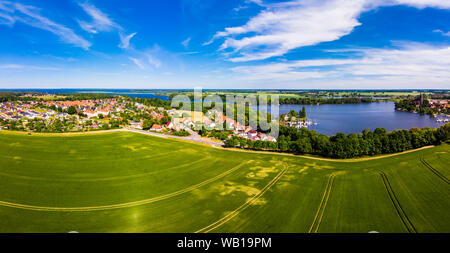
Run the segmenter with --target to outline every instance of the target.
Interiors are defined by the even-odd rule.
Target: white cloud
[[[419,8],[429,7],[442,8],[450,8],[450,1],[434,0],[327,0],[320,1],[309,0],[292,0],[292,1],[273,4],[265,4],[261,1],[254,1],[265,8],[256,16],[250,19],[245,25],[236,27],[229,27],[215,34],[212,39],[203,45],[208,45],[220,38],[226,39],[219,48],[230,61],[237,62],[260,60],[283,55],[296,48],[314,45],[324,42],[334,41],[352,32],[355,27],[361,25],[358,19],[361,13],[380,6],[407,5]]]
[[[200,52],[196,51],[192,51],[188,52],[182,52],[179,54],[184,55],[190,55],[197,54]]]
[[[450,1],[446,0],[393,0],[394,3],[397,4],[407,5],[412,6],[418,8],[424,8],[429,7],[445,9],[450,8]]]
[[[188,38],[180,43],[183,45],[186,49],[188,47],[191,40],[191,37]]]
[[[122,31],[124,30],[120,25],[115,22],[105,13],[93,5],[88,2],[80,3],[79,6],[93,19],[89,22],[81,20],[77,20],[81,28],[89,33],[96,34],[100,32],[106,32],[115,30],[115,31],[119,30],[120,42],[119,47],[123,49],[128,49],[130,45],[130,40],[138,33],[132,33],[128,35],[124,35]]]
[[[94,33],[95,34],[99,32],[100,31],[109,31],[113,29],[114,28],[119,28],[120,30],[120,26],[110,19],[107,14],[104,13],[93,5],[87,2],[85,3],[81,3],[79,4],[82,9],[92,18],[91,22],[82,21],[78,21],[81,28],[90,33]]]
[[[119,33],[121,42],[119,45],[119,47],[125,49],[129,48],[130,42],[130,40],[138,33],[134,32],[136,33],[133,33],[129,35],[125,36],[121,33]]]
[[[159,68],[162,66],[162,62],[157,58],[149,54],[147,54],[147,58],[149,63],[154,66],[154,67]]]
[[[267,8],[255,17],[249,20],[244,26],[228,28],[221,32],[216,33],[212,40],[219,38],[226,37],[225,41],[220,48],[221,50],[232,49],[230,61],[237,62],[266,59],[275,56],[283,55],[292,49],[304,46],[313,45],[322,42],[336,40],[352,31],[354,27],[360,25],[357,18],[363,9],[365,2],[361,0],[349,1],[345,0],[327,1],[296,1],[280,4],[267,5]],[[235,36],[243,35],[241,39],[236,39]],[[213,41],[205,43],[208,44]]]
[[[315,79],[324,82],[328,80],[329,84],[339,80],[353,81],[358,80],[363,84],[367,81],[374,83],[382,83],[391,82],[392,86],[400,82],[404,83],[422,81],[424,85],[432,85],[435,83],[441,83],[450,82],[450,47],[436,47],[420,44],[410,44],[398,49],[367,49],[345,50],[340,52],[347,52],[354,57],[356,53],[359,57],[350,59],[330,59],[302,60],[270,64],[247,66],[239,66],[232,69],[241,79],[263,81],[263,80],[278,81],[295,81]]]
[[[12,17],[8,15],[4,14],[0,12],[0,24],[9,25],[13,25],[15,23],[15,19]]]
[[[8,1],[4,1],[0,0],[0,18],[7,21],[7,22],[0,20],[0,24],[12,25],[18,22],[37,28],[48,31],[58,36],[62,41],[87,50],[91,45],[91,43],[76,34],[73,30],[62,25],[54,22],[41,14],[39,9],[33,6],[20,4],[21,3],[13,3]]]
[[[437,29],[432,32],[434,32],[442,34],[443,36],[450,37],[450,31],[446,32],[443,31],[439,29]]]
[[[149,53],[139,53],[139,55],[135,57],[128,57],[129,59],[130,60],[142,70],[152,70],[153,68],[157,68],[157,69],[162,67],[162,62],[156,57]]]
[[[21,69],[25,67],[23,65],[13,64],[7,64],[3,65],[0,65],[0,69]]]
[[[0,65],[0,69],[16,70],[20,70],[24,69],[29,70],[38,70],[51,71],[60,70],[60,68],[51,67],[41,66],[26,65],[14,64],[6,64],[4,65]]]
[[[129,61],[130,60],[142,70],[146,69],[145,68],[144,64],[140,61],[142,60],[136,59],[138,58],[129,57]]]
[[[258,5],[263,6],[263,4],[262,0],[246,0],[247,3],[253,3]]]

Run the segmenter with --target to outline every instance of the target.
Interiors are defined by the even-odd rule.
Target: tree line
[[[428,127],[420,129],[414,128],[407,130],[395,130],[388,133],[385,128],[377,128],[373,131],[367,129],[358,134],[352,133],[347,135],[343,133],[338,133],[332,136],[328,136],[323,134],[319,134],[313,130],[309,130],[305,128],[298,130],[292,127],[287,127],[280,125],[279,132],[279,137],[277,142],[260,141],[252,141],[234,136],[224,142],[226,146],[246,148],[257,150],[270,150],[298,154],[310,154],[333,158],[341,159],[401,152],[430,145],[437,145],[450,140],[450,122],[438,128],[434,129]]]
[[[375,100],[370,97],[364,98],[351,97],[335,98],[331,98],[309,97],[280,97],[279,99],[279,103],[282,104],[300,104],[305,105],[328,104],[354,104],[369,103],[383,101],[379,99]]]

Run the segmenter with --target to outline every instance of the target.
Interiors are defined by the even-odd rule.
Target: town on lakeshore
[[[445,92],[431,92],[426,95],[407,92],[396,96],[391,96],[397,110],[430,115],[440,127],[433,129],[428,127],[419,129],[413,127],[409,130],[396,130],[388,133],[385,128],[378,128],[373,132],[367,129],[361,132],[346,135],[339,133],[333,136],[327,136],[309,129],[321,123],[310,119],[304,105],[299,111],[291,110],[286,113],[280,113],[279,118],[260,109],[255,112],[250,105],[245,106],[244,115],[238,120],[236,105],[225,103],[227,113],[218,109],[211,104],[210,108],[203,107],[195,109],[199,102],[179,101],[173,105],[170,101],[153,98],[134,98],[124,95],[98,94],[94,93],[52,94],[22,91],[22,92],[4,92],[0,105],[0,128],[4,130],[47,133],[82,132],[116,129],[130,129],[202,142],[246,149],[321,155],[337,158],[347,158],[403,151],[413,148],[417,148],[444,140],[448,130],[449,98]],[[354,93],[347,97],[341,97],[339,101],[355,103],[354,97],[361,95]],[[250,124],[253,114],[255,123],[269,122],[269,129],[263,129],[261,125]],[[321,100],[322,103],[335,103],[336,99],[331,97],[326,100]],[[230,115],[227,111],[231,108],[235,112]],[[377,145],[378,140],[385,144],[381,146]],[[357,103],[367,103],[362,100],[356,100]],[[345,146],[342,151],[338,146]],[[314,92],[308,96],[316,96]],[[398,141],[403,142],[399,147]],[[387,138],[388,142],[381,140]],[[401,135],[401,141],[397,135]]]
[[[36,132],[68,132],[102,130],[123,127],[129,127],[134,129],[147,130],[169,134],[186,136],[193,132],[186,129],[201,128],[214,129],[219,130],[224,129],[228,136],[236,136],[254,141],[258,140],[267,141],[277,141],[274,137],[258,131],[250,126],[240,123],[234,118],[227,117],[224,113],[213,109],[197,112],[173,108],[165,101],[153,102],[160,99],[142,99],[138,101],[127,96],[110,96],[90,94],[93,99],[79,99],[69,94],[61,95],[54,95],[32,92],[22,92],[12,100],[5,99],[0,104],[0,125],[2,129]],[[425,95],[421,94],[416,96],[398,97],[393,97],[396,109],[415,113],[428,114],[437,118],[436,122],[447,123],[449,117],[437,117],[437,115],[450,115],[450,107],[449,98],[440,93],[435,96],[431,94]],[[280,124],[287,127],[304,128],[320,123],[309,120],[304,107],[299,112],[292,110],[280,115]],[[340,97],[342,103],[354,100],[350,98]],[[284,97],[284,93],[278,94],[272,91],[272,93]],[[335,98],[331,97],[327,100],[334,102]],[[288,97],[293,98],[291,90]],[[174,90],[167,93],[173,94]],[[221,94],[217,91],[213,94]]]
[[[84,100],[57,100],[71,96],[51,96],[47,94],[38,94],[26,93],[22,95],[23,100],[0,102],[0,128],[6,130],[37,132],[77,132],[114,129],[125,127],[133,129],[144,130],[170,135],[181,136],[188,136],[196,133],[191,130],[199,123],[203,128],[214,129],[219,129],[219,124],[231,130],[226,137],[231,136],[237,136],[254,141],[267,141],[276,142],[276,138],[258,131],[250,126],[242,124],[235,120],[227,117],[223,113],[213,109],[205,113],[185,110],[179,110],[164,106],[154,106],[151,102],[146,104],[140,103],[125,96],[118,96],[111,98],[99,98]],[[296,121],[294,117],[288,120],[287,125],[302,124],[304,122]],[[195,122],[196,116],[200,113],[201,122]],[[41,100],[44,96],[48,100]]]

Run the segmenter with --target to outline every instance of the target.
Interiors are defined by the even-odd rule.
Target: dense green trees
[[[282,104],[301,104],[305,105],[324,104],[352,104],[369,103],[381,101],[383,100],[375,100],[370,97],[364,98],[351,97],[335,98],[330,98],[310,97],[280,97],[279,99],[279,103]]]
[[[202,130],[199,130],[198,133],[203,137],[208,137],[217,139],[224,140],[224,141],[228,139],[228,136],[232,134],[232,131],[228,130],[225,130],[225,131],[213,129],[214,130],[208,131],[203,125]],[[231,145],[234,146],[238,145],[238,143],[237,142],[235,145]]]
[[[77,113],[77,109],[73,106],[71,106],[67,109],[67,113],[71,115],[76,114]]]
[[[299,118],[304,119],[306,119],[306,110],[304,106],[303,106],[301,111],[299,113]]]
[[[352,133],[347,135],[342,133],[338,133],[331,137],[306,129],[299,129],[280,126],[280,134],[277,142],[257,141],[244,140],[241,138],[234,137],[226,141],[226,146],[235,146],[246,147],[252,149],[257,149],[274,150],[298,154],[312,154],[335,158],[349,158],[367,156],[400,152],[429,145],[436,145],[450,140],[450,124],[446,124],[436,129],[428,128],[419,129],[415,128],[408,130],[395,130],[391,132],[387,132],[385,128],[377,128],[374,132],[367,129],[358,134]]]

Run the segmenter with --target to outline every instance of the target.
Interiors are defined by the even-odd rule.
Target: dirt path
[[[302,155],[298,155],[286,153],[282,153],[267,151],[258,151],[246,150],[235,148],[225,148],[214,145],[213,146],[213,147],[224,150],[239,152],[255,153],[259,154],[263,154],[278,155],[282,156],[299,157],[308,159],[324,161],[337,162],[359,162],[380,159],[405,154],[417,151],[434,147],[435,146],[427,146],[420,148],[397,153],[382,155],[371,157],[356,158],[348,159],[336,159],[317,157]]]

